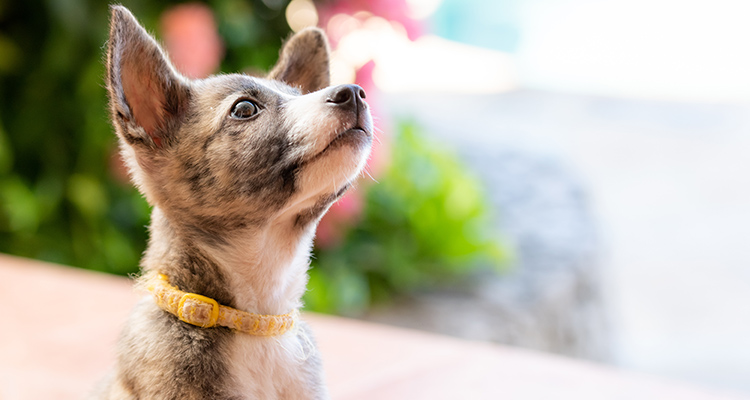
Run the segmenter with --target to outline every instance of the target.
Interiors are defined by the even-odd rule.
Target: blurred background
[[[192,79],[218,72],[261,74],[274,64],[283,39],[292,32],[314,24],[326,30],[333,46],[333,83],[355,82],[365,88],[378,126],[378,139],[365,178],[336,205],[320,224],[306,302],[308,310],[338,314],[606,362],[633,370],[750,393],[750,52],[750,4],[743,0],[251,0],[216,0],[204,2],[122,1],[163,42],[177,68]],[[128,181],[106,113],[103,59],[108,19],[107,3],[93,0],[0,1],[0,252],[123,275],[135,272],[147,238],[149,207]]]

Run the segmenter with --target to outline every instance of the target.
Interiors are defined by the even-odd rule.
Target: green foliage
[[[107,118],[103,55],[108,29],[108,3],[91,0],[0,0],[0,252],[7,253],[120,274],[134,273],[146,242],[149,207],[128,181],[118,177],[116,138]],[[307,301],[311,309],[352,314],[361,311],[373,300],[385,299],[390,295],[446,282],[482,265],[498,265],[503,253],[485,230],[487,208],[477,184],[451,155],[426,143],[412,125],[405,125],[394,140],[393,165],[381,179],[381,183],[367,187],[366,207],[362,222],[351,231],[338,249],[317,252]],[[213,10],[227,50],[222,71],[266,70],[275,62],[282,39],[290,33],[283,16],[287,0],[213,0],[208,3]],[[147,28],[158,35],[159,15],[175,1],[122,0]]]
[[[146,230],[149,208],[129,182],[113,177],[116,166],[116,139],[108,120],[104,82],[103,52],[108,30],[108,2],[93,0],[0,0],[0,252],[8,253],[121,274],[135,272],[147,239]],[[269,68],[275,60],[282,40],[290,32],[283,15],[287,0],[212,0],[208,5],[215,11],[220,33],[225,40],[226,57],[221,69],[231,72],[250,67],[261,70]],[[122,4],[131,9],[148,30],[157,34],[159,17],[164,10],[179,1],[122,0]]]
[[[363,312],[371,302],[385,300],[395,294],[452,283],[480,268],[498,268],[503,265],[505,253],[488,225],[490,208],[481,190],[481,185],[451,153],[427,141],[413,124],[402,124],[393,139],[391,164],[378,182],[366,188],[364,215],[360,223],[356,224],[337,247],[332,249],[316,249],[306,301],[308,309],[352,315]]]

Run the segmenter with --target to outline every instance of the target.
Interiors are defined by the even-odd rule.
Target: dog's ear
[[[125,7],[112,5],[107,56],[107,87],[109,92],[111,113],[118,133],[123,140],[134,147],[143,146],[151,148],[166,147],[173,138],[169,135],[173,130],[177,118],[186,108],[189,95],[188,81],[175,70],[160,47]]]
[[[305,93],[313,92],[326,87],[330,85],[329,58],[329,49],[327,37],[323,31],[317,28],[306,28],[292,36],[284,45],[281,51],[279,60],[269,74],[267,78],[282,81],[290,85],[298,87]]]

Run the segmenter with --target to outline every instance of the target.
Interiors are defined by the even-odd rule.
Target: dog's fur
[[[236,74],[216,76],[201,80],[188,80],[176,72],[157,43],[124,7],[113,5],[107,55],[107,82],[111,114],[123,155],[135,183],[153,207],[150,240],[141,264],[143,272],[160,271],[182,290],[202,294],[228,306],[259,314],[283,314],[300,307],[306,284],[311,242],[318,220],[362,171],[372,142],[372,122],[362,89],[354,84],[329,88],[329,49],[324,33],[312,27],[296,34],[284,44],[278,63],[265,79]],[[158,307],[148,295],[135,308],[118,344],[118,365],[94,396],[103,399],[327,399],[319,362],[302,322],[299,329],[274,338],[258,337],[220,327],[202,328],[185,323]],[[259,111],[252,118],[240,119],[231,114],[235,105],[242,100],[253,101]]]

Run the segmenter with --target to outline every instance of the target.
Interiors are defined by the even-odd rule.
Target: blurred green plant
[[[104,82],[103,51],[108,29],[108,4],[92,0],[40,0],[18,1],[0,0],[0,252],[119,274],[135,273],[147,239],[146,227],[150,210],[145,201],[123,175],[114,134],[108,120]],[[499,266],[505,255],[487,228],[489,209],[476,182],[453,156],[426,141],[413,124],[402,124],[392,141],[392,164],[375,185],[361,185],[366,194],[364,215],[339,244],[326,250],[317,249],[307,299],[308,309],[353,315],[361,312],[372,302],[387,299],[396,294],[451,282],[483,266]],[[222,71],[266,70],[275,62],[282,39],[290,33],[283,14],[287,0],[210,0],[226,50]],[[123,1],[149,30],[156,33],[162,11],[179,1]]]
[[[120,274],[135,272],[147,239],[148,206],[127,180],[113,178],[112,172],[119,169],[115,136],[108,120],[104,85],[103,46],[107,38],[109,13],[107,2],[95,0],[0,0],[0,252],[7,253]],[[282,40],[290,31],[284,16],[287,0],[215,0],[207,2],[215,12],[216,22],[227,49],[221,70],[234,72],[249,67],[259,70],[267,69],[275,62]],[[159,19],[165,9],[179,1],[122,0],[122,4],[129,8],[150,31],[158,33]]]
[[[373,302],[386,301],[395,295],[452,284],[482,268],[497,270],[504,266],[507,253],[490,225],[491,209],[478,181],[452,153],[427,140],[414,123],[401,123],[392,138],[390,165],[379,178],[379,182],[366,187],[364,210],[361,220],[350,229],[338,245],[327,249],[315,248],[310,276],[309,289],[305,297],[306,309],[348,315],[362,314]]]

